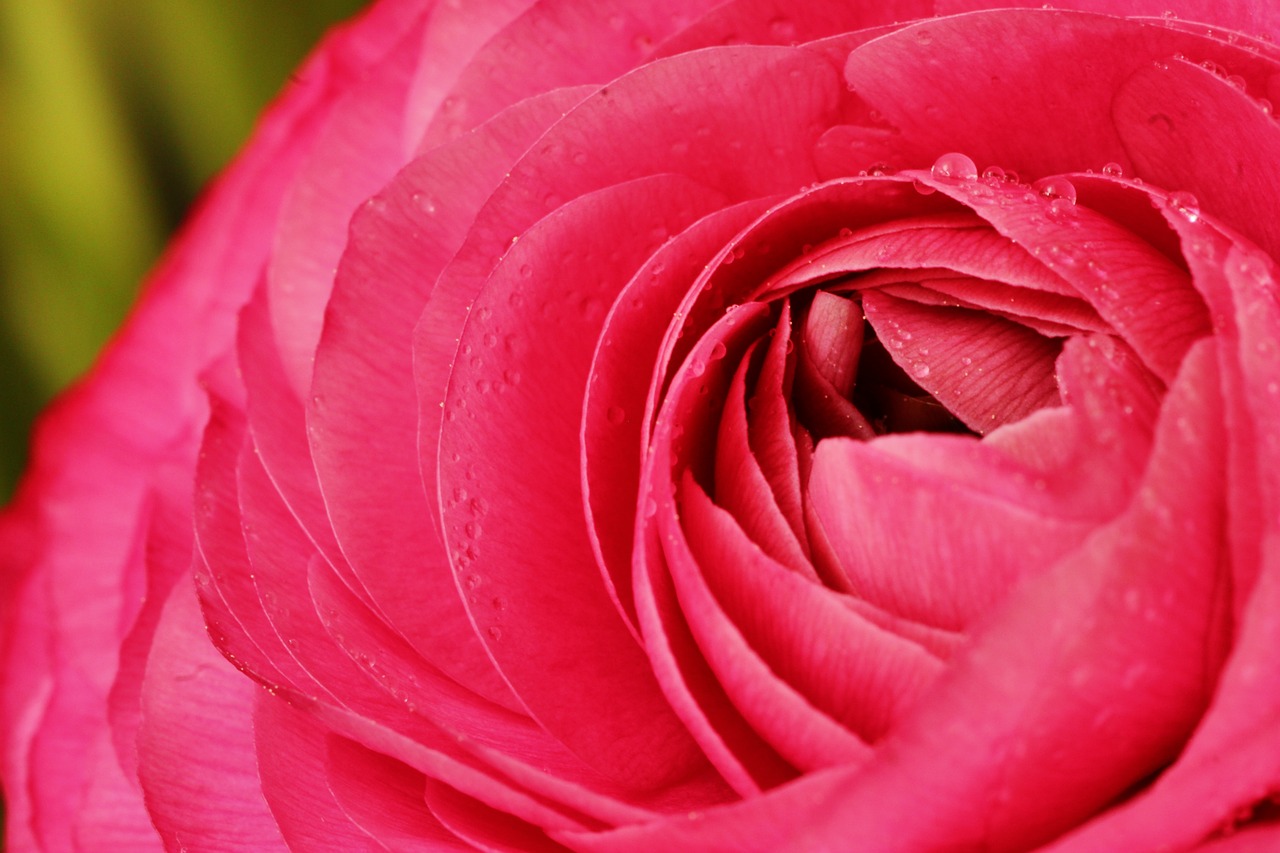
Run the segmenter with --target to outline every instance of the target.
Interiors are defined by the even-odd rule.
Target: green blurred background
[[[246,140],[255,118],[326,27],[358,11],[365,0],[0,0],[0,504],[8,499],[23,464],[30,421],[50,397],[84,370],[128,309],[140,283],[198,191]]]

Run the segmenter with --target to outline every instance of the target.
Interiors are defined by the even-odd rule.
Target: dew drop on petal
[[[1167,198],[1167,205],[1190,223],[1197,222],[1200,216],[1200,211],[1198,199],[1193,194],[1183,191],[1170,192]]]
[[[1061,176],[1053,176],[1038,180],[1031,187],[1042,196],[1051,200],[1063,200],[1074,205],[1077,199],[1076,189],[1069,179]]]
[[[616,427],[624,423],[626,416],[625,410],[621,406],[613,405],[608,407],[606,414],[607,421]]]
[[[922,362],[915,365],[912,370],[913,375],[918,378],[926,378],[930,375],[931,370],[928,364]]]
[[[935,179],[944,180],[975,180],[979,173],[973,160],[964,154],[956,152],[950,152],[939,157],[932,166],[931,173]]]
[[[1124,172],[1123,168],[1120,164],[1113,162],[1107,162],[1102,168],[1102,174],[1109,177],[1120,178],[1124,176]]]

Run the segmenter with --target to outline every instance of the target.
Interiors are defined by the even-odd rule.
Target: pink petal
[[[684,20],[718,4],[718,0],[658,0],[640,5],[622,0],[599,0],[587,5],[564,0],[545,0],[504,27],[473,56],[450,93],[450,104],[431,124],[425,137],[427,144],[437,144],[483,121],[517,101],[558,87],[588,84],[604,84],[644,62],[653,45],[679,29]]]
[[[1190,283],[1184,269],[1110,219],[1080,205],[1007,185],[983,190],[982,182],[939,180],[918,172],[916,180],[958,199],[968,199],[976,211],[1000,232],[1022,245],[1075,288],[1114,329],[1141,355],[1156,375],[1169,382],[1191,343],[1209,333],[1210,326],[1205,305]]]
[[[968,626],[1004,598],[1019,580],[1046,570],[1059,558],[1077,547],[1091,529],[1091,524],[1060,519],[1029,508],[1035,505],[1033,475],[1014,466],[990,470],[988,476],[1000,485],[960,484],[946,475],[947,468],[913,462],[910,453],[890,455],[878,449],[881,444],[832,439],[819,445],[809,492],[817,516],[859,596],[894,613],[950,630]],[[913,443],[942,442],[942,436],[920,437]]]
[[[1111,99],[1135,69],[1178,53],[1224,65],[1263,87],[1270,71],[1264,61],[1242,48],[1165,27],[1140,24],[1119,18],[1051,10],[1001,10],[923,21],[865,44],[851,54],[845,73],[850,86],[904,134],[936,156],[948,151],[963,151],[981,165],[997,165],[1031,178],[1101,166],[1108,161],[1131,165],[1111,118]],[[1017,46],[1008,50],[990,50],[990,45]]]
[[[764,202],[754,201],[715,211],[660,247],[626,285],[609,310],[593,359],[584,407],[582,430],[582,487],[586,501],[592,549],[603,569],[610,596],[633,630],[636,624],[631,577],[632,534],[644,439],[646,398],[659,373],[656,366],[664,341],[664,334],[694,281],[717,251],[761,212]],[[641,365],[653,365],[653,370],[640,369]]]
[[[669,482],[670,466],[655,464],[655,456],[650,453],[642,480],[642,496],[638,503],[633,574],[636,605],[648,657],[654,673],[674,711],[716,769],[737,792],[747,797],[797,775],[751,728],[733,706],[699,651],[680,610],[665,562],[655,519],[661,508],[654,478],[660,477]],[[699,343],[709,354],[717,342],[725,348],[724,362],[733,363],[743,357],[745,349],[770,326],[769,312],[763,304],[745,304],[705,335]],[[720,359],[709,362],[713,376],[721,373]],[[667,430],[667,447],[672,422],[659,420],[659,429]],[[668,499],[666,512],[675,512]]]
[[[803,4],[788,3],[783,0],[733,0],[719,4],[660,44],[655,52],[661,57],[712,46],[735,43],[758,44],[799,44],[832,35],[933,15],[933,4],[924,0],[894,0],[873,5],[852,4],[838,0],[812,0]]]
[[[326,739],[329,786],[335,798],[351,820],[388,849],[410,853],[434,853],[439,850],[468,850],[472,849],[437,821],[423,800],[426,781],[420,773],[392,759],[366,749],[344,738],[331,736]]]
[[[139,733],[139,771],[148,810],[167,848],[215,851],[229,849],[282,850],[286,847],[261,792],[252,726],[254,704],[262,689],[239,673],[210,646],[194,595],[182,584],[172,591],[158,625],[142,690],[143,723]]]
[[[860,272],[883,269],[945,269],[1033,290],[1075,297],[1076,291],[1011,239],[995,232],[977,217],[967,212],[954,214],[889,221],[865,229],[855,230],[804,255],[771,280],[769,289],[783,292]]]
[[[554,121],[577,102],[582,92],[563,91],[525,102],[456,142],[437,148],[410,165],[353,220],[349,246],[342,259],[318,352],[307,417],[308,435],[327,510],[343,550],[382,613],[432,663],[472,689],[511,708],[519,707],[471,630],[436,528],[436,496],[425,494],[417,447],[418,409],[413,373],[413,327],[430,295],[436,277],[462,244],[473,216],[513,162]],[[448,333],[452,343],[462,322],[460,317]],[[371,468],[380,472],[377,478],[365,476]]]
[[[418,146],[417,153],[421,153],[437,144],[424,138],[427,126],[441,110],[453,108],[455,102],[448,101],[449,92],[478,50],[498,32],[534,4],[534,0],[475,0],[466,4],[436,3],[432,5],[420,52],[420,59],[405,107],[405,139]]]
[[[507,813],[494,809],[443,784],[428,779],[424,794],[425,801],[436,819],[457,837],[469,843],[469,848],[502,853],[551,853],[565,849],[547,838],[538,828]]]
[[[305,715],[264,693],[260,693],[251,712],[262,793],[290,851],[316,851],[378,849],[369,834],[349,819],[326,782],[326,732]]]
[[[1273,8],[1248,2],[1222,3],[1217,0],[1128,0],[1122,12],[1127,15],[1146,15],[1168,26],[1175,26],[1185,21],[1214,21],[1223,26],[1240,30],[1245,33],[1275,33],[1280,31],[1280,17]],[[988,8],[985,0],[937,0],[935,14],[948,15]],[[1054,7],[1107,14],[1117,14],[1113,0],[1069,0]],[[1035,0],[1005,3],[1008,7],[1037,6]]]
[[[1114,118],[1118,132],[1140,173],[1160,187],[1193,194],[1197,210],[1193,214],[1219,217],[1273,256],[1280,254],[1280,225],[1273,214],[1273,201],[1280,189],[1280,180],[1269,166],[1280,153],[1280,132],[1271,116],[1250,95],[1192,62],[1175,59],[1137,69],[1115,94]],[[1224,176],[1248,174],[1249,180],[1224,180]],[[1213,143],[1226,138],[1233,140],[1229,147]]]
[[[788,401],[791,395],[794,360],[789,356],[794,347],[791,337],[790,300],[783,300],[772,338],[763,352],[761,365],[752,396],[747,400],[748,439],[751,451],[755,457],[783,516],[795,533],[802,550],[806,543],[796,443],[792,434],[791,413]]]
[[[368,24],[347,48],[353,55],[330,57],[331,61],[351,63],[333,84],[332,102],[315,142],[285,196],[274,235],[274,249],[267,271],[270,308],[281,361],[293,391],[301,398],[310,386],[311,366],[333,280],[332,274],[346,242],[348,222],[357,205],[378,190],[407,159],[408,151],[398,130],[403,123],[404,107],[422,38],[425,10],[404,4],[380,5],[377,24],[387,30],[378,32]]]
[[[702,540],[686,538],[685,531],[673,515],[660,510],[658,516],[666,561],[684,616],[701,651],[727,695],[749,723],[782,756],[803,773],[824,767],[863,763],[872,751],[862,739],[813,704],[760,656],[718,602],[702,573],[701,564],[735,558],[706,537],[721,533],[697,526],[697,513],[705,513],[710,501],[686,471],[681,486],[667,486],[680,490],[679,510],[693,526],[689,536],[702,534]],[[736,563],[738,570],[752,571],[751,564]]]
[[[697,484],[686,478],[682,491],[682,521],[691,553],[716,610],[723,608],[724,614],[771,670],[821,710],[871,742],[879,738],[941,670],[941,663],[919,647],[871,625],[840,604],[832,592],[779,566],[751,543],[729,515],[714,505]],[[695,629],[711,609],[698,610],[684,607]],[[682,587],[678,561],[671,562],[678,589]],[[831,766],[832,760],[816,766]]]
[[[1060,397],[1054,368],[1060,344],[1004,319],[967,309],[923,306],[872,290],[861,296],[867,319],[890,356],[915,382],[973,430],[980,433],[1020,420],[1038,409],[1058,404]]]
[[[715,496],[720,505],[732,514],[750,538],[774,559],[803,576],[817,577],[801,544],[801,539],[782,511],[760,464],[749,443],[749,429],[745,396],[746,378],[759,347],[753,344],[735,370],[722,411],[715,446]]]
[[[679,777],[693,768],[695,752],[655,686],[646,660],[609,601],[587,537],[581,506],[578,432],[587,376],[606,307],[655,246],[634,240],[619,244],[615,236],[628,231],[648,235],[678,231],[720,202],[719,197],[682,178],[659,176],[618,185],[566,204],[529,231],[509,251],[470,310],[445,404],[445,426],[440,439],[440,490],[444,496],[464,491],[466,503],[444,505],[444,526],[458,587],[469,590],[467,609],[496,664],[533,716],[592,766],[626,784],[645,789]],[[556,272],[525,278],[525,266]],[[530,564],[544,567],[535,574],[525,570]]]

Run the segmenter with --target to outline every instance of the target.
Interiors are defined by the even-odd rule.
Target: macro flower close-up
[[[200,199],[95,366],[40,417],[16,499],[0,514],[0,767],[8,850],[971,851],[1260,851],[1280,849],[1280,133],[1280,8],[1260,1],[1087,0],[1015,9],[965,0],[381,0],[325,37],[261,118],[249,143]]]

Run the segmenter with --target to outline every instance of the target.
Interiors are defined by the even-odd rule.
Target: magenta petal
[[[795,776],[796,772],[751,728],[733,706],[701,654],[678,605],[655,521],[659,512],[675,513],[671,490],[671,437],[674,419],[670,416],[658,420],[659,454],[648,455],[638,508],[633,571],[636,604],[646,650],[653,672],[672,707],[715,768],[736,792],[747,797]],[[707,362],[705,383],[718,378],[725,365],[735,363],[744,357],[746,349],[772,325],[767,307],[759,302],[744,305],[709,331],[699,342],[707,358],[718,343],[726,349],[723,358]],[[692,387],[685,405],[703,397]],[[682,427],[695,427],[690,418],[677,416]],[[700,406],[703,420],[710,421],[710,406]],[[669,395],[664,406],[674,405]]]
[[[210,645],[191,589],[179,584],[171,594],[158,625],[142,690],[143,723],[139,734],[139,773],[148,809],[167,848],[214,851],[231,849],[282,850],[286,847],[261,791],[252,727],[253,707],[262,688],[235,671]]]
[[[241,312],[237,338],[237,360],[245,387],[248,427],[255,453],[290,510],[309,538],[361,596],[367,599],[367,594],[353,574],[334,537],[326,505],[321,494],[310,452],[306,443],[303,405],[286,377],[272,330],[266,288],[261,285]]]
[[[944,269],[1036,291],[1074,296],[1076,291],[1014,241],[994,231],[970,211],[885,222],[850,233],[806,253],[770,281],[770,289],[789,291],[804,285],[816,284],[853,273],[887,269],[900,269],[910,271]]]
[[[808,494],[824,530],[859,596],[889,611],[942,628],[959,629],[968,626],[1002,600],[1020,579],[1038,574],[1079,545],[1093,525],[1035,512],[1034,475],[1024,470],[990,467],[988,483],[972,482],[963,485],[947,476],[945,467],[926,466],[911,453],[891,454],[879,449],[896,441],[892,438],[865,443],[842,439],[827,439],[818,448]],[[900,436],[899,442],[944,442],[941,436]],[[972,440],[950,439],[961,444]]]
[[[1209,708],[1183,754],[1148,789],[1128,803],[1076,830],[1052,849],[1066,853],[1076,853],[1109,848],[1154,849],[1189,845],[1219,829],[1230,828],[1253,807],[1268,802],[1280,777],[1274,757],[1280,749],[1280,731],[1275,724],[1280,698],[1276,696],[1277,666],[1274,651],[1280,641],[1280,537],[1273,533],[1262,542],[1264,568],[1236,637],[1236,643]]]
[[[329,787],[340,806],[352,821],[389,850],[410,853],[433,853],[440,850],[468,850],[472,849],[436,820],[422,798],[426,781],[420,773],[395,760],[369,750],[344,738],[329,736],[326,740]]]
[[[772,670],[827,715],[849,727],[867,741],[877,740],[941,670],[941,662],[917,645],[872,625],[841,604],[835,593],[785,570],[750,543],[729,515],[714,505],[699,487],[686,478],[682,492],[682,518],[691,555],[717,609],[722,608],[730,621]],[[685,608],[695,626],[704,613]],[[816,766],[831,766],[834,755]]]
[[[435,145],[489,118],[502,109],[525,98],[557,87],[606,83],[642,63],[654,45],[679,29],[684,20],[718,4],[719,0],[655,0],[641,5],[620,0],[599,0],[587,5],[567,0],[543,0],[527,13],[513,20],[473,55],[450,93],[450,101],[429,127],[424,141]]]
[[[340,265],[319,349],[307,413],[308,436],[332,525],[345,553],[379,609],[420,653],[471,689],[512,708],[519,707],[473,635],[436,529],[436,496],[425,494],[417,444],[418,408],[413,375],[413,327],[431,293],[436,278],[464,241],[470,221],[514,160],[582,93],[558,92],[520,105],[465,137],[418,158],[353,219],[349,246]],[[406,574],[403,566],[418,565],[420,570]],[[380,472],[376,479],[366,475],[371,468]]]
[[[393,43],[388,47],[366,38],[357,60],[359,71],[335,99],[316,141],[284,199],[267,276],[272,319],[285,373],[296,395],[303,397],[311,383],[311,367],[337,262],[346,243],[348,221],[359,203],[377,191],[407,159],[408,149],[397,128],[403,125],[404,105],[420,45],[425,13],[420,9],[412,18],[395,22]]]
[[[927,0],[890,0],[872,5],[844,2],[840,0],[811,0],[801,5],[781,0],[730,0],[716,5],[711,10],[658,46],[656,53],[663,56],[729,43],[764,44],[798,44],[836,35],[933,14],[933,4]]]
[[[658,520],[666,560],[679,601],[695,640],[724,690],[745,718],[777,752],[803,773],[835,765],[862,764],[872,752],[862,739],[812,703],[762,658],[721,607],[703,575],[701,563],[723,561],[738,554],[728,554],[713,540],[720,531],[696,524],[698,513],[707,514],[710,501],[687,472],[679,489],[681,513],[695,523],[688,536],[702,535],[701,539],[686,538],[685,531],[672,514],[659,509]],[[737,568],[750,572],[755,567],[738,563]]]
[[[845,807],[831,827],[858,826],[873,847],[889,843],[925,849],[944,843],[1000,850],[1025,849],[1068,829],[1177,754],[1202,713],[1216,678],[1229,621],[1220,555],[1223,459],[1211,449],[1222,447],[1214,347],[1197,344],[1167,398],[1145,482],[1127,512],[1042,576],[1021,586],[986,625],[971,649],[896,731],[845,798]],[[976,796],[993,808],[974,811],[969,805]],[[920,821],[922,803],[932,819]]]
[[[492,808],[441,783],[428,779],[424,792],[424,800],[437,820],[458,838],[467,842],[467,848],[504,853],[555,853],[566,849],[552,841],[536,827],[509,814]]]
[[[592,547],[604,570],[612,599],[634,629],[636,618],[632,595],[631,558],[635,511],[645,433],[646,396],[655,382],[664,336],[691,285],[719,249],[760,213],[765,201],[752,201],[713,212],[658,249],[618,295],[606,318],[592,364],[584,406],[582,430],[582,486],[586,499]]]
[[[1182,215],[1213,215],[1256,242],[1273,257],[1280,255],[1280,224],[1274,214],[1273,202],[1280,190],[1280,177],[1269,167],[1280,154],[1280,132],[1273,117],[1249,95],[1195,63],[1178,59],[1138,69],[1115,94],[1114,120],[1121,138],[1140,173],[1158,186],[1192,194],[1196,209]],[[1248,174],[1249,180],[1224,180],[1224,176]],[[1225,138],[1233,140],[1230,147],[1215,143]]]
[[[1018,421],[1034,411],[1060,402],[1055,366],[1060,344],[1007,320],[967,309],[923,306],[870,290],[861,297],[867,318],[891,357],[924,389],[973,430],[982,434],[1002,425]]]
[[[264,693],[259,693],[252,716],[258,767],[262,792],[289,850],[303,853],[371,847],[372,841],[368,834],[349,819],[336,800],[326,781],[326,731],[302,713]]]
[[[762,354],[762,361],[754,389],[747,406],[748,438],[750,447],[771,490],[782,515],[795,533],[803,551],[806,543],[797,448],[792,431],[792,415],[788,401],[791,395],[794,366],[792,352],[790,300],[784,300],[771,339]]]
[[[196,471],[195,533],[197,550],[193,570],[201,610],[214,646],[244,671],[269,684],[310,684],[310,679],[287,652],[264,612],[253,582],[240,514],[238,475],[239,460],[246,447],[242,412],[214,396],[210,401],[212,410]]]
[[[715,495],[717,502],[734,516],[750,538],[775,560],[804,576],[816,579],[816,575],[802,546],[797,532],[781,509],[761,466],[750,445],[745,382],[758,348],[752,345],[736,369],[728,391],[718,429],[715,448]]]
[[[1212,60],[1265,86],[1267,63],[1240,47],[1162,26],[1139,23],[1115,17],[1050,10],[997,10],[924,21],[867,43],[851,53],[845,72],[850,86],[910,138],[934,155],[961,150],[980,164],[1015,169],[1026,178],[1099,167],[1110,160],[1129,166],[1127,155],[1111,121],[1111,98],[1132,72],[1150,62],[1181,53],[1199,60]],[[1018,46],[1009,50],[990,50],[991,45]]]
[[[1171,380],[1190,344],[1211,332],[1207,310],[1184,269],[1153,247],[1105,216],[1061,198],[1053,199],[1025,188],[1002,186],[983,191],[983,182],[940,180],[919,172],[915,180],[959,200],[965,200],[1000,233],[1017,242],[1069,284],[1141,355],[1153,371],[1165,382]]]
[[[656,175],[590,194],[563,206],[529,231],[511,248],[472,307],[444,405],[445,425],[439,441],[441,496],[464,495],[444,504],[444,528],[458,587],[467,591],[468,611],[496,664],[533,716],[589,764],[627,784],[643,789],[690,772],[697,754],[662,698],[642,653],[608,598],[585,529],[579,473],[579,426],[588,373],[606,307],[665,234],[679,231],[722,199],[684,178]],[[648,241],[617,241],[616,234],[649,234]],[[524,276],[524,268],[541,270],[541,275]],[[545,567],[536,574],[525,570],[530,564]]]
[[[420,59],[405,107],[405,139],[418,146],[418,154],[437,145],[439,140],[425,140],[426,128],[442,109],[452,109],[457,102],[449,100],[449,92],[478,50],[497,33],[534,4],[535,0],[475,0],[466,4],[434,3],[421,45]]]

